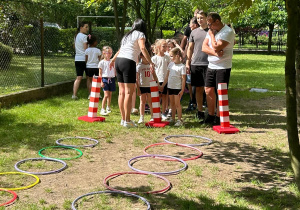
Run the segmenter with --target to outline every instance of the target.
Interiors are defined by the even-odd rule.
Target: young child
[[[158,78],[159,84],[162,85],[166,77],[167,72],[167,68],[171,60],[169,56],[165,54],[167,50],[167,44],[166,40],[162,39],[161,39],[156,42],[156,50],[157,54],[151,58],[152,61],[155,65],[155,71]],[[162,103],[162,120],[167,120],[167,117],[165,112],[167,112],[168,103],[167,86],[162,90],[160,92],[160,96]]]
[[[101,53],[100,49],[96,48],[97,44],[98,46],[97,37],[94,35],[88,35],[87,39],[88,47],[85,51],[85,59],[87,71],[88,78],[90,81],[89,92],[90,94],[92,81],[94,75],[97,76],[99,76],[98,66],[99,60],[100,62]],[[100,97],[101,99],[101,96]]]
[[[112,92],[116,90],[115,79],[116,73],[114,68],[111,69],[109,68],[111,60],[110,59],[112,56],[112,52],[113,54],[112,48],[108,46],[104,46],[103,49],[103,59],[100,61],[98,66],[99,70],[99,76],[103,77],[102,78],[101,85],[104,91],[104,97],[102,101],[102,107],[100,113],[100,115],[106,115],[110,113],[111,111],[110,105],[111,105]],[[106,110],[104,109],[107,102]]]
[[[170,55],[172,62],[169,64],[167,74],[165,80],[160,88],[161,90],[167,85],[169,93],[171,107],[173,111],[172,112],[172,118],[169,122],[175,122],[175,116],[177,110],[177,112],[178,119],[174,126],[181,126],[183,125],[182,116],[182,108],[180,104],[180,100],[184,92],[185,85],[186,79],[186,70],[185,66],[181,61],[182,57],[182,53],[180,49],[178,48],[174,48],[170,51]]]
[[[151,122],[153,116],[151,98],[150,83],[153,79],[157,81],[158,84],[158,79],[156,75],[155,71],[151,72],[149,63],[145,58],[141,52],[140,56],[140,60],[141,59],[136,68],[137,76],[136,78],[138,94],[140,97],[140,118],[138,122],[138,124],[144,123],[144,121],[145,105],[147,100],[150,109],[151,117]]]

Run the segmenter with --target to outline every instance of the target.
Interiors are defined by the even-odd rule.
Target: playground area
[[[188,209],[300,209],[299,198],[300,194],[293,180],[293,174],[290,164],[286,130],[284,82],[284,56],[244,55],[234,55],[233,66],[229,90],[230,123],[241,131],[235,134],[219,134],[210,127],[200,125],[194,117],[196,113],[184,112],[183,117],[185,124],[181,127],[149,128],[143,125],[133,129],[127,129],[120,125],[120,115],[117,102],[117,93],[113,93],[112,112],[103,122],[90,123],[77,120],[79,116],[86,115],[89,105],[87,89],[79,89],[79,100],[73,101],[70,93],[65,95],[31,103],[18,105],[9,109],[2,109],[0,115],[0,129],[1,143],[0,172],[16,172],[13,165],[24,159],[40,157],[39,153],[45,156],[56,158],[65,158],[68,167],[58,173],[46,175],[35,175],[40,179],[35,185],[27,189],[15,190],[19,198],[11,205],[0,209],[17,210],[38,210],[72,209],[72,202],[80,196],[92,192],[108,190],[105,185],[118,190],[134,192],[146,199],[153,209],[177,210]],[[146,153],[173,156],[182,159],[193,159],[186,161],[187,167],[173,175],[161,175],[170,182],[170,188],[164,180],[152,175],[132,174],[123,172],[135,172],[128,165],[128,161],[134,157],[146,155],[143,151],[146,147],[153,144],[158,144],[147,149]],[[76,202],[76,209],[147,209],[147,204],[133,197],[99,194],[85,197]],[[184,167],[183,163],[144,157],[134,161],[130,166],[143,171],[159,172],[176,171]],[[204,154],[200,157],[196,158],[199,153],[195,150],[177,145],[164,144],[164,138],[172,135],[192,135],[205,137],[212,140],[212,145],[194,146]],[[61,149],[47,147],[57,146],[56,141],[62,138],[77,136],[91,138],[100,142],[93,147],[77,148],[78,150]],[[13,174],[1,174],[0,185],[9,188],[25,188],[36,182],[35,177]],[[61,169],[61,163],[32,161],[23,164],[19,167],[26,171],[47,171]],[[208,141],[194,137],[174,138],[168,139],[180,144],[200,144]],[[80,145],[93,143],[83,139],[64,139],[62,143]],[[13,197],[9,193],[1,192],[0,203],[4,203]],[[189,105],[187,93],[182,100],[183,110]],[[267,92],[252,92],[250,88],[267,89]],[[133,114],[132,119],[136,122],[140,117]],[[145,115],[145,121],[150,120],[150,115]],[[105,179],[112,174],[118,174],[112,178]]]

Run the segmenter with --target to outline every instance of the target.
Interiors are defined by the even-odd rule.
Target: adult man
[[[216,100],[216,88],[218,87],[218,83],[227,83],[227,88],[229,82],[230,74],[232,66],[232,61],[234,41],[235,34],[231,28],[221,22],[221,18],[218,13],[212,12],[207,17],[207,23],[209,30],[205,39],[202,47],[202,51],[208,54],[208,59],[209,63],[206,76],[205,85],[205,89],[208,108],[208,115],[204,122],[204,123],[211,124],[220,125],[220,119],[218,110],[215,118]]]
[[[203,97],[205,77],[206,72],[208,64],[208,55],[202,51],[202,45],[208,32],[206,16],[207,18],[207,13],[201,10],[197,13],[197,20],[200,26],[200,27],[192,31],[189,40],[189,46],[187,52],[187,58],[186,65],[187,73],[191,72],[191,86],[196,86],[196,97],[198,113],[197,111],[196,116],[199,120],[204,120],[203,103]]]

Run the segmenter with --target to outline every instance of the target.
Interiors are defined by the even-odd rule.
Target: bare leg
[[[107,101],[108,103],[109,96],[109,92],[111,91],[104,91],[104,97],[102,101],[102,109],[105,109],[105,105]]]
[[[216,103],[216,99],[215,88],[213,87],[205,87],[206,96],[208,109],[208,114],[212,116],[216,115],[215,114]]]
[[[203,95],[204,87],[196,87],[196,98],[198,111],[202,111],[203,109],[203,105],[202,107],[203,103]]]
[[[118,82],[119,88],[119,92],[118,103],[121,115],[122,120],[125,120],[125,112],[124,107],[125,91],[125,84],[123,83]]]
[[[77,96],[78,88],[79,90],[80,83],[83,77],[81,76],[77,76],[76,80],[74,82],[73,91],[73,95],[76,96]]]
[[[132,105],[132,97],[135,87],[135,83],[126,83],[124,84],[125,86],[125,91],[124,106],[125,118],[126,122],[129,122],[130,121],[130,117]]]
[[[169,95],[170,99],[170,103],[172,111],[172,117],[173,121],[175,121],[176,107],[175,102],[174,95]]]
[[[112,92],[113,91],[105,91],[108,92],[107,106],[110,107],[111,106]]]
[[[174,102],[177,112],[177,116],[179,120],[182,120],[182,108],[180,102],[180,97],[178,95],[174,95]],[[172,117],[173,115],[173,108],[172,110]],[[174,110],[174,116],[175,114],[175,108]]]

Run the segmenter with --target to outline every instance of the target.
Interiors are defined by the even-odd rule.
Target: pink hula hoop
[[[163,145],[174,145],[184,147],[191,148],[189,149],[196,150],[199,154],[197,156],[189,158],[181,159],[185,161],[192,160],[194,160],[198,158],[202,157],[203,153],[202,151],[201,151],[197,148],[190,146],[182,144],[174,143],[162,142],[164,143],[158,143],[150,145],[144,148],[144,153],[147,155],[151,155],[153,154],[149,154],[145,151],[149,148],[154,146]],[[160,157],[155,157],[155,158],[167,161],[177,161],[174,159],[172,159]]]
[[[12,203],[16,200],[18,196],[17,195],[14,191],[4,189],[0,189],[0,191],[4,191],[9,193],[13,195],[13,198],[10,200],[4,203],[0,204],[0,206],[6,206]]]

